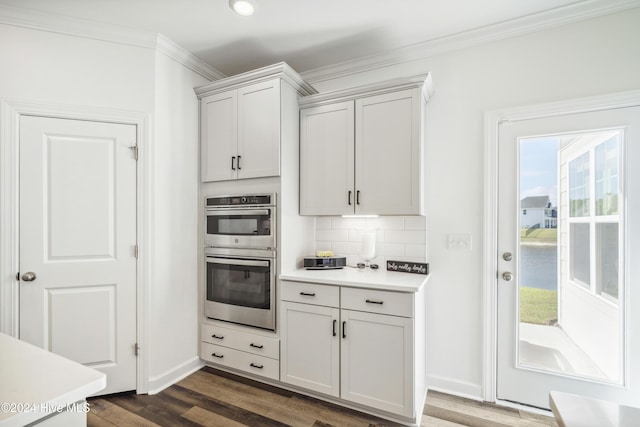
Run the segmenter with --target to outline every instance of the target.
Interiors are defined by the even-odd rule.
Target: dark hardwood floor
[[[110,426],[182,426],[230,427],[241,426],[310,426],[317,427],[340,426],[393,426],[397,425],[386,420],[240,377],[210,368],[205,367],[176,384],[155,395],[137,395],[132,392],[89,399],[90,409],[88,416],[88,425],[93,427]],[[528,413],[429,391],[421,426],[543,426],[558,426],[552,418]]]

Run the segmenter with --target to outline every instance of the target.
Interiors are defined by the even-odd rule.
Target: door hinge
[[[132,151],[134,156],[134,159],[137,161],[139,157],[139,152],[137,144],[129,147]]]
[[[140,347],[138,343],[135,343],[134,346],[134,350],[135,356],[138,356],[140,352]]]

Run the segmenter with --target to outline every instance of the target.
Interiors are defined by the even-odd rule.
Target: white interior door
[[[499,129],[498,156],[498,330],[497,399],[549,409],[549,391],[556,390],[637,405],[639,393],[640,366],[635,361],[640,360],[640,294],[633,289],[640,279],[639,262],[634,262],[640,255],[640,107],[622,108],[500,123]]]
[[[136,257],[136,159],[130,147],[136,145],[136,126],[52,118],[22,116],[20,123],[20,339],[107,373],[107,387],[102,394],[136,389]]]

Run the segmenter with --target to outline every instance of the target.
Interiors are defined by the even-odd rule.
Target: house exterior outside
[[[551,206],[551,204],[549,196],[530,196],[521,200],[520,213],[520,228],[557,228],[557,208]]]

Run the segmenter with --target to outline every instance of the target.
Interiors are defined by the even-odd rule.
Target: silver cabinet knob
[[[21,278],[22,281],[29,282],[34,281],[37,277],[35,273],[33,272],[27,272],[23,274]]]
[[[508,281],[512,281],[513,277],[512,273],[510,272],[504,272],[502,275],[503,280]]]

